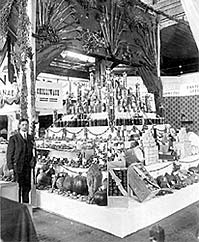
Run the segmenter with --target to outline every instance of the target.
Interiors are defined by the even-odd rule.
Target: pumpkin
[[[44,173],[43,169],[40,169],[39,173],[37,177],[37,185],[39,186],[43,185],[41,186],[45,186],[50,185],[51,180],[49,176],[47,176],[45,172]]]
[[[93,199],[94,203],[100,206],[107,206],[107,190],[102,190],[104,191],[97,191],[94,195]]]
[[[165,176],[168,182],[168,183],[171,187],[175,185],[176,182],[175,179],[174,175],[171,175],[167,173],[165,173]]]
[[[72,177],[67,174],[66,175],[63,182],[63,189],[67,191],[72,191],[73,189],[73,177]]]
[[[167,179],[168,178],[162,175],[158,176],[156,179],[157,183],[160,188],[168,188],[169,187]]]
[[[75,178],[73,180],[73,189],[72,191],[77,193],[78,194],[84,195],[88,195],[88,190],[87,181],[86,177],[82,176],[80,172],[79,175],[75,176]]]

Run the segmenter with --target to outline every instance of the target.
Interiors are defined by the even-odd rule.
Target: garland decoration
[[[110,128],[107,128],[106,130],[99,134],[96,134],[92,132],[88,129],[87,128],[88,133],[92,134],[92,135],[97,137],[98,136],[105,135],[103,134],[107,133]]]
[[[199,158],[189,161],[186,161],[180,160],[180,163],[189,164],[187,163],[192,163],[198,161],[199,161]]]
[[[22,86],[21,90],[20,103],[20,112],[21,110],[20,118],[28,118],[27,109],[27,84],[26,79],[25,64],[23,64],[22,67]]]
[[[34,66],[33,57],[32,48],[30,47],[29,49],[28,56],[30,60],[29,67],[30,65],[30,74],[31,88],[30,86],[31,92],[31,112],[32,122],[35,122],[36,120],[36,109],[35,104],[36,100],[35,93],[36,80],[34,72]],[[34,134],[34,129],[33,132]],[[34,128],[34,125],[33,126]]]
[[[164,169],[170,166],[173,166],[173,163],[169,163],[171,164],[168,164],[163,167],[152,170],[149,170],[149,172],[156,172]]]
[[[1,37],[5,37],[7,36],[8,28],[8,23],[10,15],[12,5],[14,1],[15,0],[7,0],[6,4],[5,5],[0,11],[0,33]]]
[[[57,131],[56,131],[49,129],[47,130],[53,133],[58,133],[62,132],[67,133],[65,132],[75,135],[79,134],[83,131],[85,130],[83,128],[76,132],[72,132],[64,128],[62,129],[61,129]]]
[[[15,52],[13,53],[17,67],[18,67],[18,69],[22,68],[22,66],[26,64],[27,60],[27,56],[28,58],[30,55],[30,49],[29,34],[30,22],[27,13],[27,0],[16,0],[16,4],[18,7],[18,19],[17,34],[17,38]]]
[[[27,13],[27,0],[17,0],[16,2],[16,6],[18,6],[18,19],[17,34],[17,38],[15,51],[13,54],[14,59],[17,66],[17,69],[22,71],[22,75],[21,92],[20,102],[21,118],[28,118],[27,109],[27,101],[28,91],[26,77],[26,68],[27,58],[30,57],[30,49],[29,36],[29,32],[30,22]]]
[[[55,131],[49,128],[48,131],[50,131],[50,132],[58,134],[58,133],[63,132],[65,134],[69,133],[70,134],[75,135],[79,134],[83,131],[86,132],[86,136],[88,132],[89,133],[92,135],[97,137],[98,136],[105,135],[103,134],[107,133],[110,128],[109,126],[105,131],[101,132],[103,133],[96,134],[90,131],[88,128],[85,127],[76,132],[72,132],[68,130],[65,128],[61,129],[57,131]]]

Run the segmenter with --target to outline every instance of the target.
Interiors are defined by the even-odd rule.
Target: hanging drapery
[[[138,73],[141,77],[143,81],[149,92],[154,94],[156,109],[157,113],[161,115],[159,108],[160,108],[162,100],[162,95],[163,89],[162,82],[160,76],[160,51],[159,30],[158,21],[151,22],[151,26],[147,25],[146,27],[142,26],[142,34],[140,34],[140,37],[142,37],[142,57],[141,62],[143,63],[142,67],[138,67]]]
[[[148,91],[149,92],[154,94],[156,109],[157,113],[160,114],[159,109],[161,105],[162,97],[162,92],[163,88],[160,76],[160,41],[159,16],[153,16],[142,10],[132,5],[132,8],[126,9],[125,15],[127,23],[131,32],[132,37],[134,40],[134,45],[131,47],[130,45],[130,58],[131,62],[137,62],[142,65],[137,68],[137,73],[142,79]]]
[[[181,0],[182,5],[186,15],[191,29],[197,46],[199,51],[199,48],[199,15],[199,1],[197,0]]]

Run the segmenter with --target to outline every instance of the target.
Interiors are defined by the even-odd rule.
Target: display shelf
[[[61,139],[63,136],[64,132],[67,132],[67,138],[72,138],[74,133],[80,139],[84,139],[85,137],[84,128],[86,128],[88,132],[88,134],[87,132],[88,138],[96,138],[96,136],[102,136],[103,134],[103,138],[107,139],[109,135],[113,135],[113,133],[109,126],[93,126],[91,127],[50,127],[47,131],[47,137],[56,137]],[[156,127],[156,129],[160,130],[164,130],[165,128],[165,124],[158,124],[154,126]],[[133,125],[128,125],[124,127],[126,128],[127,132],[128,131],[132,130],[135,126]],[[141,130],[142,130],[143,126],[144,125],[137,125],[136,124],[136,129]],[[122,126],[115,126],[117,128]],[[150,124],[149,127],[151,127]]]
[[[83,119],[76,119],[72,121],[64,121],[60,120],[55,122],[54,125],[56,127],[83,127],[104,126],[108,126],[108,119],[97,119],[93,120]],[[117,118],[115,121],[116,126],[127,125],[142,125],[143,123],[143,118],[141,117],[139,118]],[[144,120],[144,124],[147,125],[157,125],[164,124],[164,118],[145,118]]]
[[[170,174],[172,172],[173,166],[173,162],[171,161],[166,161],[168,162],[164,162],[153,164],[146,166],[145,166],[148,172],[154,177],[156,177],[160,175],[164,175],[166,172]],[[182,169],[188,170],[188,168],[199,165],[199,154],[195,155],[194,155],[183,158],[178,161],[181,166],[181,170]]]
[[[180,190],[175,190],[173,194],[169,194],[161,197],[156,197],[141,203],[129,197],[129,204],[128,208],[112,208],[105,206],[105,207],[89,204],[75,200],[59,195],[51,193],[47,191],[37,191],[37,195],[38,207],[50,212],[55,213],[68,218],[109,233],[122,238],[137,231],[153,224],[154,223],[159,221],[199,200],[199,183],[195,183]]]

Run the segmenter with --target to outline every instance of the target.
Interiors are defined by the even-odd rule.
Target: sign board
[[[42,109],[53,110],[58,110],[63,108],[63,103],[62,86],[61,84],[48,82],[38,81],[36,83],[36,109],[38,110]]]
[[[163,89],[163,95],[164,97],[181,96],[188,96],[199,95],[199,74],[198,72],[196,73],[188,74],[180,76],[172,77],[162,77]]]

